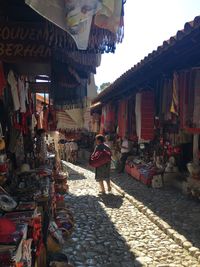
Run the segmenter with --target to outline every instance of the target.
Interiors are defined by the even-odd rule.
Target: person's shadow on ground
[[[123,196],[111,194],[110,192],[110,194],[106,194],[101,196],[100,198],[102,202],[103,202],[105,206],[109,208],[118,209],[122,206],[123,202]]]

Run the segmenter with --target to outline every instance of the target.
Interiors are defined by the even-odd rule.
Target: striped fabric
[[[58,129],[64,130],[67,129],[78,129],[78,126],[74,120],[72,120],[72,118],[64,111],[56,111],[57,128]]]

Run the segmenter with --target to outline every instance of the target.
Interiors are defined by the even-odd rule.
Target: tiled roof
[[[131,77],[131,75],[144,66],[149,63],[150,63],[159,56],[161,55],[170,48],[172,48],[176,44],[186,37],[190,35],[191,33],[197,29],[200,29],[200,16],[197,16],[193,21],[185,23],[184,28],[183,30],[179,30],[176,34],[176,35],[172,37],[168,40],[163,42],[163,44],[157,47],[157,49],[147,55],[145,58],[135,65],[133,67],[123,74],[108,87],[103,91],[94,99],[93,103],[95,103],[101,100],[106,96],[113,92],[121,86],[126,79]]]

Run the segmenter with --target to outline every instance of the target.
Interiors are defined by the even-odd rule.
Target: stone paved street
[[[180,266],[196,267],[200,265],[197,260],[170,238],[135,207],[125,198],[113,190],[112,194],[106,196],[102,198],[98,196],[98,188],[94,178],[94,173],[86,169],[67,163],[70,176],[69,183],[71,193],[67,200],[71,207],[76,219],[76,227],[71,239],[66,242],[64,250],[69,257],[70,261],[77,267],[111,267],[158,266],[162,267],[173,266],[177,267]]]
[[[121,188],[127,193],[142,203],[158,216],[166,222],[175,230],[182,235],[196,247],[200,248],[200,229],[199,225],[200,219],[200,202],[192,199],[189,199],[176,190],[174,190],[171,188],[157,189],[149,188],[126,174],[112,174],[112,178],[113,182]]]

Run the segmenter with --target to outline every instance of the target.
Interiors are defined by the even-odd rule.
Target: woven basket
[[[55,252],[53,253],[60,251],[62,248],[60,244],[49,234],[47,240],[47,248],[49,252]]]

